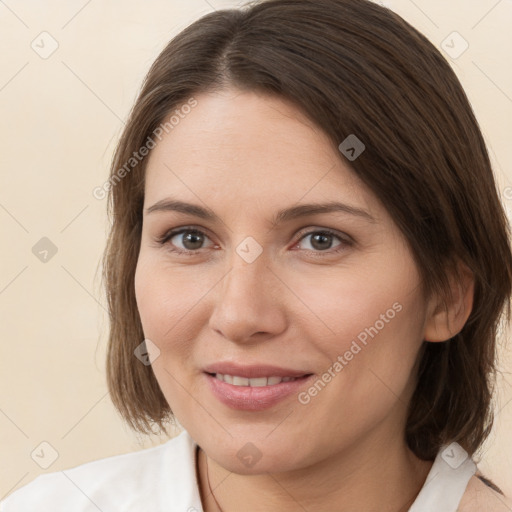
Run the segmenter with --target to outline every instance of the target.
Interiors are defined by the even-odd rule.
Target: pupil
[[[194,247],[190,248],[189,246],[190,251],[195,249],[200,248],[201,242],[201,240],[200,235],[188,232],[190,233],[185,236],[185,242],[192,242],[192,245],[194,245],[194,243],[197,245],[200,247]],[[197,240],[194,242],[194,237]]]
[[[321,239],[329,241],[329,239],[331,235],[322,234],[318,234],[313,236],[313,244],[312,244],[314,247],[318,245],[316,242],[316,240],[320,238]],[[329,247],[322,246],[321,242],[320,245],[320,246],[315,248],[324,249]],[[327,245],[329,246],[330,244],[328,243]]]

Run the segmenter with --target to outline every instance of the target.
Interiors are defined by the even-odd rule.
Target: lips
[[[306,371],[269,365],[242,365],[231,362],[224,362],[210,365],[204,368],[204,373],[209,389],[218,400],[231,408],[253,412],[265,410],[274,406],[297,393],[314,378],[314,374]]]
[[[261,386],[243,386],[233,385],[219,379],[205,372],[206,383],[212,394],[223,404],[233,409],[249,411],[262,411],[276,405],[280,402],[291,398],[296,395],[316,377],[311,375],[293,379],[293,380],[272,385]]]
[[[295,378],[299,378],[313,373],[306,370],[302,370],[280,367],[272,365],[261,364],[243,365],[232,362],[220,362],[206,366],[203,370],[205,373],[227,375],[234,377],[235,376],[250,379],[276,377],[287,378],[285,377]]]

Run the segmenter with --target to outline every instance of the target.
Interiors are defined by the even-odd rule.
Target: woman
[[[65,472],[44,475],[10,496],[1,511],[54,510],[291,511],[509,511],[512,505],[499,488],[479,473],[473,458],[490,432],[493,419],[491,404],[496,342],[502,311],[509,320],[512,267],[507,220],[501,205],[485,145],[465,93],[450,66],[430,42],[396,14],[366,0],[266,0],[243,10],[217,11],[198,20],[173,39],[151,67],[116,150],[108,186],[113,224],[103,264],[112,322],[106,375],[112,400],[124,419],[138,432],[151,433],[153,425],[165,431],[167,421],[175,420],[185,431],[159,447],[88,463]]]

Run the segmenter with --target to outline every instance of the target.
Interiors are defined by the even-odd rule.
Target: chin
[[[278,438],[272,441],[264,439],[266,434],[254,438],[255,442],[247,440],[252,436],[246,436],[239,440],[232,438],[228,446],[221,447],[217,444],[209,447],[207,442],[203,447],[210,457],[227,470],[240,475],[256,475],[292,471],[304,465],[303,457],[297,451],[297,445],[288,445]]]
[[[235,453],[230,457],[223,456],[218,462],[228,471],[241,475],[262,475],[272,473],[277,473],[290,471],[296,469],[289,461],[284,461],[274,456],[264,456],[252,466],[250,466],[238,460],[236,453]]]

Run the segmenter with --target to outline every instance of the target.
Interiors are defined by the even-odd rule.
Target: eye
[[[197,254],[202,247],[204,240],[210,238],[201,230],[190,227],[183,227],[178,229],[169,231],[156,240],[161,245],[169,245],[169,252],[192,256]],[[313,248],[304,250],[317,256],[323,256],[322,252],[330,255],[341,252],[354,244],[354,241],[347,235],[341,235],[329,229],[319,229],[303,233],[299,241],[292,247],[297,247],[301,242],[311,236],[310,246]],[[332,242],[334,238],[338,239],[341,243],[336,246],[334,250],[331,250]],[[176,245],[182,244],[183,248]],[[176,238],[175,242],[171,241]]]
[[[310,231],[304,234],[299,241],[299,244],[310,237],[310,245],[313,249],[305,249],[309,252],[312,252],[322,256],[321,252],[330,254],[337,253],[344,250],[349,246],[353,245],[353,241],[346,235],[342,236],[329,229],[324,229],[320,230]],[[337,239],[341,242],[336,246],[334,250],[330,250],[332,247],[332,243],[333,239]]]
[[[172,230],[166,233],[156,241],[165,246],[167,244],[172,246],[169,250],[176,253],[190,255],[196,254],[198,250],[202,248],[201,246],[205,238],[208,238],[206,234],[202,231],[194,228],[185,227],[176,230]],[[180,246],[176,249],[176,244],[171,242],[174,237],[179,241],[181,237],[181,242],[184,246],[183,250]],[[184,234],[187,236],[180,236]]]

